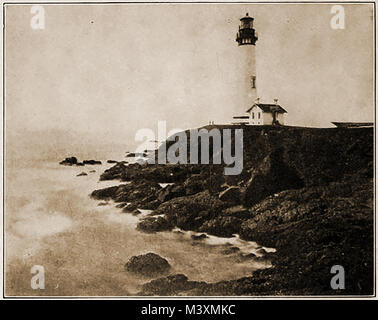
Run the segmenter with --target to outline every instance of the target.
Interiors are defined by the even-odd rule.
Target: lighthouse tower
[[[241,23],[240,22],[239,30],[236,36],[236,41],[241,51],[241,62],[243,67],[239,87],[242,98],[243,104],[239,112],[243,115],[254,103],[257,98],[256,77],[256,70],[255,45],[258,38],[253,25],[254,18],[250,17],[246,12],[246,16],[240,19]]]

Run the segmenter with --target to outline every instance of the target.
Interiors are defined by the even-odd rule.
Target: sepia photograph
[[[132,2],[10,2],[3,4],[3,298],[89,298],[230,297],[234,298],[357,297],[374,298],[376,289],[375,230],[375,58],[375,2]]]

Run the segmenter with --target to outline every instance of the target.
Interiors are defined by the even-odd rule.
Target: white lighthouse
[[[241,89],[242,98],[243,104],[240,109],[241,114],[245,113],[247,109],[251,107],[255,102],[257,98],[257,90],[256,67],[256,48],[257,34],[253,28],[253,24],[254,18],[250,17],[247,12],[246,14],[247,15],[239,20],[241,21],[238,32],[236,36],[236,41],[241,51],[241,63],[243,67],[239,85]]]
[[[239,110],[240,115],[232,117],[236,120],[235,124],[264,125],[284,125],[284,117],[287,112],[278,104],[276,99],[274,104],[266,104],[260,103],[257,93],[256,62],[256,56],[255,52],[256,48],[257,34],[253,26],[254,18],[250,17],[246,12],[246,16],[240,19],[241,23],[240,22],[239,30],[236,36],[236,41],[238,44],[241,51],[240,60],[241,66],[238,87],[241,97],[242,103]]]

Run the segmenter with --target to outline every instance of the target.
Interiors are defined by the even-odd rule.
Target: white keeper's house
[[[248,119],[248,123],[251,125],[284,125],[284,114],[288,112],[276,103],[272,104],[254,103],[246,112],[249,114]]]

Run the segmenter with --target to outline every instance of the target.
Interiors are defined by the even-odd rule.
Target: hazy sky
[[[272,102],[275,96],[288,112],[287,124],[328,127],[331,121],[373,121],[373,5],[345,5],[345,30],[333,30],[330,26],[331,4],[250,4],[215,4],[131,5],[45,5],[45,30],[33,30],[30,26],[31,6],[6,5],[6,131],[9,151],[23,146],[35,151],[53,149],[58,154],[83,149],[93,150],[94,146],[111,143],[116,144],[135,145],[134,138],[136,130],[146,127],[154,129],[158,120],[166,120],[168,128],[192,128],[207,124],[210,119],[218,123],[229,123],[239,106],[237,75],[240,51],[235,40],[240,18],[247,12],[255,18],[255,27],[259,35],[256,48],[258,94],[263,102]]]

